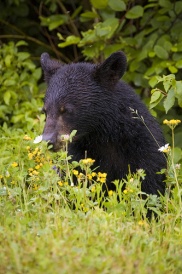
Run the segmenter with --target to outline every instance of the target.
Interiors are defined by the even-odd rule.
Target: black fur
[[[85,157],[85,152],[87,152],[87,157],[95,159],[95,167],[99,166],[98,171],[107,172],[107,184],[109,189],[113,189],[114,185],[111,182],[116,179],[122,179],[128,172],[128,166],[133,173],[138,169],[144,169],[146,173],[146,178],[142,183],[142,190],[149,194],[165,193],[164,176],[155,173],[166,167],[166,161],[164,155],[158,151],[159,146],[165,145],[165,141],[160,128],[158,124],[138,97],[130,86],[119,80],[124,74],[127,65],[126,58],[123,52],[116,52],[107,59],[102,64],[96,65],[88,63],[78,63],[67,65],[62,65],[56,61],[50,59],[49,55],[44,53],[41,58],[41,62],[48,88],[46,93],[44,109],[47,116],[46,123],[43,134],[43,139],[52,143],[55,151],[59,150],[61,146],[60,135],[65,134],[70,134],[72,130],[76,129],[77,133],[75,139],[69,146],[69,154],[74,156],[72,159],[78,161]],[[131,109],[137,110],[139,115],[142,116],[147,127],[142,123],[141,119],[134,119]]]

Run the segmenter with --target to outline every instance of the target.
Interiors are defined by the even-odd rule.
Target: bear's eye
[[[62,114],[66,112],[66,108],[63,106],[61,106],[60,111],[61,115]]]

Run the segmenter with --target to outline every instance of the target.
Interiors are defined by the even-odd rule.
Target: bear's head
[[[78,130],[74,140],[78,140],[90,134],[92,134],[106,132],[106,125],[102,122],[108,118],[112,124],[114,117],[111,102],[113,102],[113,94],[118,82],[123,75],[126,69],[127,63],[125,54],[120,51],[113,54],[102,63],[98,65],[87,63],[75,63],[64,65],[57,61],[50,58],[48,53],[43,53],[41,56],[41,65],[44,72],[45,80],[48,86],[45,97],[43,110],[46,116],[46,121],[43,133],[43,139],[53,145],[53,150],[58,151],[62,146],[61,135],[69,135],[74,130]]]

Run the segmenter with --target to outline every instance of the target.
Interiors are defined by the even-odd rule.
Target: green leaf
[[[142,6],[138,5],[137,5],[133,7],[126,13],[125,17],[129,19],[135,19],[143,16],[143,14],[144,10]]]
[[[182,68],[182,60],[180,60],[176,62],[176,67],[178,68]]]
[[[112,10],[117,11],[122,11],[126,10],[126,5],[124,1],[120,0],[109,0],[108,3],[108,4]]]
[[[6,55],[4,60],[6,67],[10,67],[13,56],[11,55]]]
[[[178,104],[182,109],[182,81],[176,81],[176,97],[178,100]]]
[[[103,9],[107,7],[108,1],[109,0],[90,0],[91,4],[95,7],[93,8],[99,9]]]
[[[155,107],[160,102],[164,96],[161,92],[161,90],[160,90],[156,88],[157,89],[153,89],[151,92],[152,94],[150,102],[150,107],[151,109]]]
[[[16,44],[17,48],[19,46],[27,46],[28,44],[26,41],[22,40],[21,40],[17,42]]]
[[[174,162],[175,164],[179,163],[179,162],[182,158],[182,151],[179,147],[175,147],[174,150]]]
[[[172,109],[173,104],[174,106],[175,100],[175,94],[173,89],[171,88],[168,93],[166,99],[164,101],[164,106],[166,113],[168,112],[171,107]]]
[[[29,58],[30,56],[31,55],[27,52],[21,52],[17,53],[17,54],[19,61],[24,61],[24,60]]]
[[[44,17],[40,16],[41,24],[42,26],[46,26],[48,27],[50,31],[54,29],[67,22],[68,21],[68,17],[69,16],[65,15],[55,14],[57,15],[52,15],[49,17]]]
[[[168,67],[168,68],[171,73],[177,73],[178,71],[178,70],[174,65],[173,67],[172,65]]]
[[[79,43],[80,39],[79,37],[72,35],[71,35],[67,37],[65,42],[60,43],[57,45],[61,48],[63,48],[70,45],[77,44]]]
[[[3,98],[5,103],[7,104],[5,105],[9,105],[9,102],[11,97],[11,93],[8,91],[7,90],[4,94]]]
[[[173,3],[172,5],[171,1],[167,0],[159,0],[159,4],[160,6],[165,8],[172,9],[173,7]]]
[[[152,103],[159,99],[160,95],[161,95],[161,91],[157,89],[156,88],[155,92],[152,93],[154,94],[152,94],[150,103]]]
[[[97,18],[98,16],[96,12],[87,11],[87,12],[82,13],[80,17],[80,21],[83,22],[84,22]]]
[[[155,45],[154,47],[154,51],[159,58],[162,59],[168,59],[169,56],[167,51],[162,47],[158,45]]]
[[[95,25],[95,32],[96,36],[97,36],[101,38],[105,38],[110,39],[119,25],[119,20],[115,18],[110,18],[106,20],[102,23],[101,22]]]
[[[173,80],[175,80],[175,75],[174,74],[170,74],[166,76],[163,76],[163,78],[161,78],[159,82],[163,81],[164,88],[167,93],[172,84]]]
[[[156,85],[158,81],[158,80],[157,76],[152,76],[149,81],[149,85],[153,88],[155,85],[156,87]]]

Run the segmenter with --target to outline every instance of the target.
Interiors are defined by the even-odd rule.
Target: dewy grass
[[[121,182],[115,180],[116,191],[109,191],[107,197],[103,196],[102,187],[108,175],[91,169],[94,159],[87,158],[77,162],[69,163],[70,158],[64,150],[54,154],[50,153],[45,143],[33,143],[34,136],[24,136],[15,130],[11,132],[7,131],[2,132],[0,168],[0,259],[0,273],[52,273],[129,273],[182,273],[182,209],[180,204],[181,186],[181,166],[171,159],[173,153],[166,153],[168,160],[167,192],[164,198],[149,194],[146,200],[142,200],[141,180],[145,175],[144,170],[139,170],[134,174],[129,173],[127,178]],[[146,217],[148,207],[159,217],[150,221]],[[176,177],[178,181],[177,187]]]

